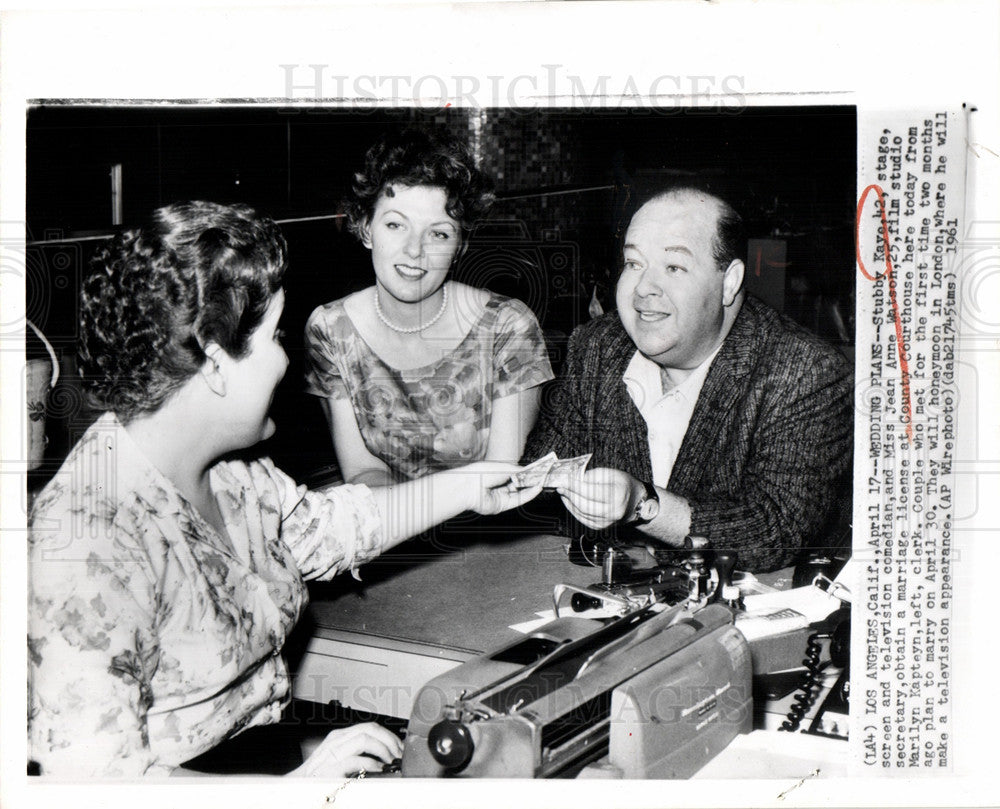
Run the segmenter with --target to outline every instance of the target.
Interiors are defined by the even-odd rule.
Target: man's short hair
[[[747,239],[746,224],[735,203],[739,195],[720,181],[697,177],[685,177],[666,184],[646,185],[632,189],[632,204],[628,207],[625,227],[621,228],[621,240],[624,245],[624,236],[631,221],[637,211],[648,202],[672,196],[688,194],[709,196],[720,205],[715,236],[713,240],[713,257],[720,271],[725,271],[736,258],[746,263]]]

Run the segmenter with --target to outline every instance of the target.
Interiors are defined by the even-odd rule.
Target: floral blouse
[[[276,721],[289,697],[289,677],[279,651],[308,600],[303,578],[329,579],[378,555],[383,546],[378,508],[367,486],[342,486],[321,494],[299,487],[268,460],[218,463],[210,472],[210,483],[229,535],[222,538],[144,456],[114,415],[105,414],[87,432],[33,506],[29,529],[29,753],[44,775],[123,777],[163,774],[246,728]]]
[[[360,336],[339,300],[316,309],[307,322],[305,338],[308,368],[306,379],[308,392],[325,398],[350,399],[362,437],[369,451],[403,476],[412,478],[484,459],[488,446],[493,400],[542,384],[553,377],[542,333],[531,310],[520,301],[491,293],[484,311],[459,345],[439,361],[416,369],[398,370],[385,363]]]

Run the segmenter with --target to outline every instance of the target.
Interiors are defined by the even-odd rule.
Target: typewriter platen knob
[[[457,772],[463,769],[471,760],[474,750],[474,744],[471,733],[464,723],[446,719],[433,726],[428,734],[428,745],[432,756],[440,765],[453,772]]]

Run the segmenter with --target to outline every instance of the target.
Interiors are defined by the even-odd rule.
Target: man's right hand
[[[567,509],[581,524],[591,529],[600,530],[631,518],[636,505],[645,494],[645,485],[624,471],[607,468],[597,468],[585,472],[580,478],[570,478],[557,489]],[[658,488],[660,507],[658,515],[649,523],[638,525],[637,529],[646,535],[670,547],[682,548],[684,537],[690,532],[691,518],[691,507],[686,499]]]
[[[643,489],[642,484],[626,472],[608,468],[597,468],[586,471],[580,478],[569,478],[556,489],[568,511],[582,524],[591,529],[600,530],[620,521],[628,515],[633,504]]]

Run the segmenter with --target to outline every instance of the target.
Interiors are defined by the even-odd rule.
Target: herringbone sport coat
[[[740,569],[767,571],[789,565],[803,547],[844,545],[844,515],[850,513],[850,479],[853,437],[853,386],[850,365],[834,348],[754,298],[748,297],[710,368],[669,479],[667,490],[688,500],[692,510],[691,533],[708,537],[714,548],[737,551]],[[589,468],[616,467],[642,480],[652,480],[646,424],[628,394],[622,376],[636,348],[614,311],[579,327],[571,337],[564,371],[545,393],[540,417],[528,441],[525,458],[531,460],[553,450],[562,458],[593,452]]]

